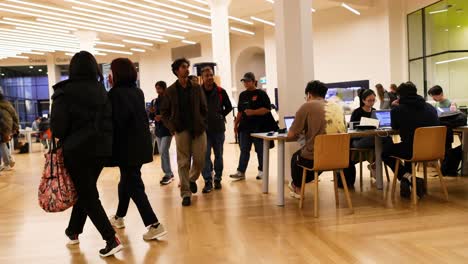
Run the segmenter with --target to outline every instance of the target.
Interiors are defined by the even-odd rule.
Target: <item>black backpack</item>
[[[455,111],[451,112],[443,113],[439,118],[440,124],[449,128],[457,128],[455,127],[465,126],[467,123],[467,115],[464,113],[460,111]]]

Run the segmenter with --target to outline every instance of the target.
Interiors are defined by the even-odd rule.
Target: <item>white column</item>
[[[89,52],[93,54],[95,53],[94,46],[94,44],[96,40],[97,35],[96,32],[92,31],[77,31],[73,33],[78,37],[80,45],[80,50],[88,51]]]
[[[59,67],[55,64],[55,58],[54,54],[48,52],[46,62],[47,60],[47,72],[48,78],[49,94],[49,98],[53,95],[53,90],[52,86],[56,84],[56,83],[60,81],[60,71]]]
[[[268,26],[266,26],[264,32],[264,37],[265,59],[265,63],[267,83],[267,92],[269,96],[273,104],[275,96],[274,89],[278,87],[277,70],[276,51],[275,28]]]
[[[229,7],[231,0],[208,0],[211,8],[212,41],[213,57],[213,62],[217,63],[218,73],[215,74],[221,77],[221,85],[226,90],[228,95],[232,98],[232,74],[230,41],[229,26]]]
[[[308,82],[314,79],[313,43],[312,30],[312,16],[311,14],[312,0],[276,0],[274,4],[275,21],[276,57],[277,74],[278,78],[279,108],[280,123],[283,128],[284,126],[283,116],[288,115],[294,115],[297,110],[304,102],[304,90]],[[297,144],[287,144],[285,158],[288,165],[292,153],[298,149]],[[285,166],[285,175],[290,175],[290,166]]]

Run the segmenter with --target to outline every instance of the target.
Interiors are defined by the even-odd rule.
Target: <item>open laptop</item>
[[[289,131],[291,126],[292,126],[293,122],[294,122],[295,116],[285,116],[284,119],[284,121],[287,131]]]
[[[379,121],[379,128],[391,128],[391,110],[377,110],[372,112],[372,117],[378,119]]]

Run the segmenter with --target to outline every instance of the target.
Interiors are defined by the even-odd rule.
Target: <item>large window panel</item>
[[[419,58],[423,56],[423,30],[422,15],[422,11],[420,10],[408,15],[408,28],[409,58],[412,59]]]
[[[449,37],[450,33],[449,22],[449,14],[448,1],[444,0],[436,3],[426,8],[425,9],[425,24],[426,32],[425,30],[426,38],[426,55],[434,54],[446,51],[449,49]]]
[[[418,59],[420,60],[415,60],[410,62],[409,70],[410,72],[410,81],[411,81],[415,84],[418,89],[418,94],[423,95],[424,93],[424,76],[423,63],[423,59]]]

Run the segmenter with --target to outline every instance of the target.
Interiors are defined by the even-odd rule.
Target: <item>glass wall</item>
[[[439,85],[443,87],[445,96],[461,105],[467,105],[468,101],[468,0],[443,0],[408,15],[408,39],[409,61],[409,70],[410,80],[417,84],[420,92],[426,96],[428,89],[435,85]]]

